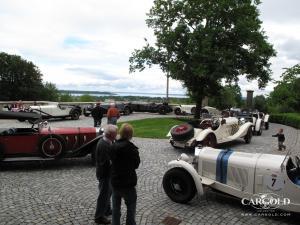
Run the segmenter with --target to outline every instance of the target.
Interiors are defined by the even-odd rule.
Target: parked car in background
[[[172,107],[167,103],[166,102],[162,103],[155,103],[137,102],[131,102],[130,105],[132,111],[135,112],[143,112],[158,113],[163,115],[169,113],[173,111]]]
[[[55,103],[54,104],[46,105],[39,105],[31,106],[26,110],[29,112],[40,114],[43,119],[57,118],[61,118],[65,119],[66,118],[70,118],[73,120],[78,120],[81,114],[82,114],[82,110],[80,106],[75,105],[71,105]]]
[[[128,115],[132,113],[132,111],[131,107],[129,103],[115,103],[116,108],[118,108],[119,112],[123,114],[124,115]],[[95,104],[89,104],[83,108],[83,114],[87,117],[91,115],[92,109],[97,105]],[[105,113],[106,114],[110,106],[110,103],[101,103],[101,107],[104,109]]]
[[[243,205],[249,205],[261,209],[274,209],[278,208],[283,210],[295,212],[300,212],[300,156],[283,155],[237,152],[232,150],[228,150],[215,149],[210,147],[198,148],[195,149],[195,156],[190,157],[183,153],[179,158],[168,163],[169,168],[164,175],[163,180],[163,188],[168,197],[175,202],[180,203],[187,203],[194,198],[195,194],[203,195],[205,190],[204,185],[223,193],[240,198]]]
[[[173,106],[173,110],[176,115],[194,114],[195,114],[196,110],[196,105],[175,105],[177,106]]]
[[[234,117],[214,117],[200,120],[197,125],[194,121],[192,124],[186,123],[172,127],[167,135],[172,146],[176,148],[193,148],[196,146],[205,146],[216,147],[218,144],[232,141],[240,138],[244,139],[246,143],[250,143],[252,136],[252,122],[241,122],[238,118]]]
[[[62,158],[77,157],[83,157],[89,154],[92,154],[92,160],[94,160],[96,145],[102,133],[101,128],[87,127],[66,127],[54,128],[46,125],[48,124],[42,121],[41,115],[35,113],[23,112],[0,112],[0,119],[34,120],[39,122],[31,127],[25,128],[17,128],[13,127],[7,128],[0,128],[0,161],[37,160],[47,160],[51,159],[54,160]]]

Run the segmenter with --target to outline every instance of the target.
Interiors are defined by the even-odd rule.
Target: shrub
[[[296,128],[300,129],[300,114],[298,113],[282,113],[280,114],[271,114],[270,118],[270,122],[282,124]]]

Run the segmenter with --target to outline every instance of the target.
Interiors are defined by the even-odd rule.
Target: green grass
[[[134,137],[151,138],[162,139],[166,139],[167,137],[166,136],[169,130],[175,125],[181,124],[187,121],[187,119],[178,118],[155,118],[151,119],[146,119],[123,122],[118,123],[118,127],[119,127],[124,123],[128,123],[132,125],[134,129]]]

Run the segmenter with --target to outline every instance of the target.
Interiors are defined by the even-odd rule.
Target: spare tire
[[[194,130],[193,126],[187,123],[173,127],[171,131],[171,135],[173,139],[173,140],[178,141],[184,141],[188,140],[194,136]]]

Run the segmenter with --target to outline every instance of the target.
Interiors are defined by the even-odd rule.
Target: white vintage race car
[[[253,123],[253,134],[256,135],[260,136],[262,134],[263,128],[264,127],[267,131],[269,128],[269,115],[261,112],[256,112],[252,113],[243,113],[238,115],[238,117],[241,121],[242,120],[248,121]]]
[[[170,137],[170,142],[173,147],[178,148],[193,148],[197,145],[214,147],[218,144],[232,141],[239,138],[244,138],[246,143],[250,143],[252,136],[252,122],[241,122],[238,118],[234,117],[228,117],[226,118],[218,117],[216,118],[210,118],[204,119],[198,124],[191,125],[187,123],[179,125],[173,126],[168,133],[166,137]]]
[[[189,114],[195,114],[196,110],[196,105],[177,105],[173,107],[173,110],[176,115]]]
[[[273,209],[278,208],[284,210],[296,212],[300,212],[300,160],[297,156],[266,154],[237,152],[230,150],[215,149],[210,147],[198,148],[195,149],[195,157],[190,157],[183,153],[178,160],[171,161],[168,165],[171,167],[165,174],[163,178],[163,187],[166,194],[174,201],[180,203],[188,203],[197,193],[200,195],[204,194],[203,185],[208,186],[214,189],[242,199],[241,203],[244,205],[251,205],[256,208],[265,209]]]
[[[46,105],[34,106],[30,106],[27,111],[40,114],[42,117],[42,119],[57,118],[70,118],[77,121],[82,113],[81,107],[73,105],[60,104],[56,103],[57,104]]]

